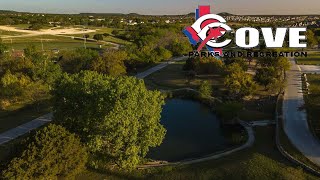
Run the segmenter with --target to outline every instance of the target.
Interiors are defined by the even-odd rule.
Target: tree
[[[201,98],[208,98],[212,96],[212,88],[211,84],[207,81],[202,81],[199,88],[199,91],[201,95]]]
[[[317,38],[315,36],[314,32],[311,30],[307,30],[306,34],[307,40],[307,45],[309,48],[313,48],[314,46],[318,44]]]
[[[88,146],[90,151],[94,154],[99,154],[100,157],[108,157],[111,163],[115,163],[121,167],[127,169],[133,169],[139,162],[141,157],[145,157],[150,147],[155,147],[160,145],[165,135],[166,131],[160,123],[160,115],[164,102],[164,98],[159,91],[149,91],[145,86],[144,82],[133,77],[112,77],[89,71],[84,71],[78,74],[70,75],[65,74],[62,79],[58,82],[53,92],[54,98],[54,118],[56,122],[64,126],[70,131],[79,135]]]
[[[208,57],[206,58],[197,58],[195,59],[196,69],[196,73],[199,74],[218,74],[223,72],[224,70],[224,65],[222,61],[217,59],[213,57]]]
[[[34,23],[36,24],[33,24],[30,26],[29,27],[30,30],[40,30],[42,27],[42,25],[38,23]]]
[[[28,140],[29,143],[21,154],[10,162],[7,169],[2,174],[4,179],[55,179],[59,177],[72,177],[85,169],[85,165],[88,157],[86,150],[81,144],[79,138],[69,132],[63,127],[51,124],[44,128],[36,132],[36,133],[32,138]]]
[[[105,37],[101,34],[96,34],[93,36],[93,40],[94,39],[98,41],[102,41],[104,38]]]
[[[89,49],[80,48],[75,50],[70,51],[66,51],[62,52],[62,56],[60,57],[59,64],[62,67],[63,71],[70,73],[77,73],[81,71],[82,70],[90,70],[91,67],[93,62],[99,58],[99,53],[96,51]]]
[[[243,108],[243,105],[237,102],[225,102],[227,103],[222,104],[217,107],[217,113],[222,119],[225,125],[226,124],[235,124],[240,112]]]
[[[246,73],[239,64],[236,63],[231,65],[228,68],[229,75],[225,78],[225,80],[224,84],[231,96],[235,98],[242,98],[251,94],[256,90],[256,84],[255,84],[251,75]]]
[[[92,70],[102,73],[109,74],[107,75],[117,76],[126,74],[126,68],[124,62],[127,56],[127,54],[125,51],[121,51],[109,50],[108,52],[104,53],[102,57],[100,57],[96,60],[92,62],[91,69]]]
[[[196,69],[196,60],[193,58],[188,58],[186,61],[186,62],[183,67],[183,70],[186,71],[195,71]]]
[[[258,69],[257,70],[255,77],[254,76],[255,81],[264,86],[265,86],[266,89],[267,87],[267,86],[275,82],[276,78],[276,70],[272,67],[267,67]]]
[[[3,45],[1,38],[0,41],[0,58],[2,58],[2,57],[8,49],[8,48],[4,43]]]

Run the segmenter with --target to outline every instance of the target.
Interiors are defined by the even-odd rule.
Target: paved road
[[[27,123],[0,134],[0,145],[1,145],[7,142],[25,134],[50,122],[52,119],[52,113],[45,115]],[[138,77],[136,78],[143,79],[149,75],[167,66],[168,65],[173,63],[177,61],[183,60],[186,58],[184,57],[178,57],[180,58],[175,58],[168,62],[161,63],[161,64],[150,69],[135,76]]]
[[[320,66],[314,65],[299,65],[300,68],[303,73],[315,73],[320,74]]]
[[[302,74],[300,67],[295,63],[294,59],[290,59],[292,65],[291,69],[288,73],[288,85],[286,88],[283,105],[284,125],[284,129],[290,140],[295,147],[300,151],[310,160],[316,164],[320,166],[320,143],[311,133],[308,125],[306,111],[300,108],[305,104],[304,102],[302,89],[301,72]]]

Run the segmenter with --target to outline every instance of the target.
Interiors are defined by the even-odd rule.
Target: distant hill
[[[235,14],[231,14],[226,12],[220,12],[222,13],[218,13],[218,15],[223,16],[233,16]]]
[[[219,13],[218,15],[223,16],[230,16],[234,15],[226,12],[221,12],[223,13]],[[195,16],[195,13],[190,13],[188,14],[186,15],[188,16]]]
[[[16,11],[8,10],[0,10],[0,13],[3,14],[12,13],[16,13]]]

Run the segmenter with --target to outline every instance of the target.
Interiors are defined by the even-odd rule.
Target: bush
[[[93,36],[93,40],[94,39],[98,41],[100,41],[104,39],[104,36],[101,34],[96,34]]]
[[[202,81],[200,85],[199,90],[201,98],[208,98],[212,96],[212,90],[213,92],[211,84],[207,81]]]
[[[9,164],[6,170],[2,174],[4,179],[55,179],[59,177],[71,177],[84,170],[88,156],[86,150],[81,144],[79,138],[69,132],[63,127],[56,125],[50,125],[38,131],[37,131],[35,135],[28,140],[29,143],[21,155],[13,159]]]
[[[40,24],[35,23],[37,24],[33,24],[28,28],[31,30],[40,30],[42,27],[42,25]]]
[[[217,113],[222,119],[225,124],[234,124],[236,123],[235,120],[238,116],[240,111],[242,110],[243,106],[242,104],[235,102],[228,102],[221,105],[217,108]]]

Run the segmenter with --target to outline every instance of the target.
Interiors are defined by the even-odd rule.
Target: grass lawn
[[[171,64],[163,69],[152,74],[145,79],[145,82],[148,88],[153,89],[171,90],[176,89],[190,87],[188,88],[198,89],[200,84],[204,79],[210,82],[213,88],[213,97],[219,97],[223,96],[225,92],[224,83],[224,76],[219,74],[206,75],[202,75],[191,80],[188,80],[186,73],[181,70],[185,62],[182,61],[175,64]],[[257,92],[252,96],[256,98],[254,98],[244,101],[245,108],[240,114],[240,118],[245,121],[268,120],[274,119],[275,103],[275,97],[269,95],[269,92],[265,91],[263,87],[259,86]]]
[[[320,52],[310,52],[312,53],[308,53],[308,57],[301,58],[297,58],[297,60],[298,64],[305,65],[320,65]]]
[[[89,33],[85,33],[87,34],[91,37],[88,38],[94,38],[92,37],[96,34],[102,34],[106,33],[110,35],[106,37],[104,37],[104,41],[112,42],[114,43],[126,45],[126,44],[130,44],[130,42],[128,42],[128,41],[117,38],[112,35],[112,31],[115,30],[122,30],[120,29],[111,28],[105,27],[89,27],[89,29],[97,30],[95,31],[97,32]],[[83,37],[83,34],[76,34],[74,35],[71,36],[79,37]]]
[[[267,180],[272,179],[288,179],[286,180],[307,178],[312,179],[317,179],[317,178],[301,171],[295,171],[292,175],[292,168],[297,169],[293,165],[288,162],[277,150],[274,139],[275,129],[274,127],[269,126],[267,127],[263,127],[255,128],[255,132],[256,140],[254,146],[250,148],[222,158],[192,165],[173,167],[167,167],[155,168],[144,170],[136,170],[132,172],[106,171],[102,171],[88,170],[77,176],[77,179],[157,179],[215,179],[221,180],[225,179],[227,180],[234,179],[242,179],[259,180],[263,179]]]
[[[308,74],[307,77],[308,81],[310,84],[309,91],[311,94],[305,96],[306,107],[308,119],[310,126],[316,136],[320,139],[320,120],[319,116],[320,108],[320,75],[310,74]]]
[[[0,30],[0,36],[14,36],[23,35],[27,33],[18,32],[8,31]]]
[[[36,105],[34,104],[21,104],[10,106],[10,108],[6,110],[0,110],[0,125],[1,123],[0,129],[0,133],[4,132],[8,130],[16,127],[20,125],[28,122],[41,116],[50,112],[51,111],[50,104],[49,100],[45,100]]]
[[[42,39],[44,50],[50,50],[55,49],[64,50],[73,49],[77,48],[84,47],[84,42],[80,40],[75,40],[71,38],[58,36],[48,35],[44,35],[42,36],[22,37],[13,38],[12,41],[12,45],[11,43],[11,39],[3,39],[3,42],[7,45],[9,49],[22,50],[28,46],[29,45],[34,45],[39,49],[43,48],[42,47],[41,40]],[[87,42],[86,45],[89,48],[99,48],[99,45],[95,42]],[[102,46],[102,48],[110,47],[111,46],[107,44]]]

